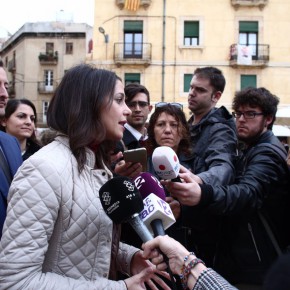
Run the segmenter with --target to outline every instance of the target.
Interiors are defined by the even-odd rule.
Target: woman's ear
[[[2,119],[0,124],[1,124],[2,127],[6,127],[6,119],[4,119],[6,118]]]

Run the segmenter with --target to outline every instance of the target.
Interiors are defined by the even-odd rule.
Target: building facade
[[[92,47],[92,36],[93,28],[87,24],[79,23],[55,22],[39,22],[35,23],[26,23],[2,45],[0,53],[1,58],[8,73],[9,87],[9,98],[26,98],[32,101],[35,105],[37,110],[39,127],[46,127],[46,112],[54,91],[67,69],[76,64],[83,63],[90,59]]]
[[[266,87],[280,98],[280,107],[289,106],[290,102],[290,38],[286,37],[290,27],[288,12],[290,8],[290,0],[184,0],[180,1],[166,0],[95,0],[94,48],[92,62],[100,67],[113,70],[123,79],[125,83],[134,81],[139,82],[147,87],[151,94],[153,103],[161,101],[172,102],[179,102],[184,105],[186,114],[189,114],[187,107],[187,99],[190,81],[195,68],[205,66],[216,66],[222,70],[226,78],[227,83],[225,91],[219,103],[231,110],[231,101],[236,91],[247,86]]]

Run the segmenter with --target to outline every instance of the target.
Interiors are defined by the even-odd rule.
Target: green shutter
[[[193,74],[184,74],[184,86],[183,90],[184,92],[188,92],[190,87],[190,84]]]
[[[127,32],[143,32],[143,21],[124,21],[124,31]]]
[[[258,32],[258,22],[256,21],[240,21],[239,24],[239,32]]]
[[[184,37],[190,37],[190,38],[194,37],[198,37],[199,35],[199,22],[197,21],[185,21],[184,24]]]
[[[241,75],[241,90],[248,87],[252,87],[256,88],[257,86],[257,79],[256,75]]]
[[[140,83],[140,74],[138,73],[125,73],[125,84],[136,82],[134,83]]]

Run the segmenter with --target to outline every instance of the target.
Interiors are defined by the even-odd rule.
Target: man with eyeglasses
[[[166,185],[172,196],[178,199],[181,204],[199,208],[210,213],[214,217],[222,217],[220,240],[218,244],[213,268],[239,289],[261,289],[265,274],[278,255],[290,245],[290,217],[289,213],[290,201],[289,196],[290,180],[289,169],[286,162],[286,151],[281,143],[273,133],[272,128],[277,110],[279,99],[264,88],[248,88],[236,93],[232,106],[234,111],[233,115],[236,119],[237,134],[242,146],[236,166],[236,177],[234,183],[227,185],[198,184],[192,173],[184,169],[180,176],[185,182],[177,184],[168,181]]]
[[[145,125],[148,117],[152,109],[152,105],[150,105],[150,96],[149,92],[146,87],[140,84],[135,83],[131,83],[125,86],[125,100],[127,105],[133,113],[127,117],[127,124],[124,125],[126,129],[123,136],[123,141],[126,149],[135,149],[140,147],[144,147],[141,141],[145,141],[147,138],[147,130]]]
[[[125,100],[127,105],[130,109],[132,113],[127,118],[127,122],[125,125],[125,130],[123,135],[123,139],[118,143],[115,149],[116,157],[119,158],[120,151],[122,152],[126,150],[136,149],[138,148],[145,147],[147,136],[146,121],[152,109],[152,105],[150,105],[150,96],[149,92],[146,87],[140,84],[136,83],[131,83],[126,85],[124,90],[125,92]],[[124,176],[133,177],[137,175],[141,172],[141,164],[139,168],[137,164],[133,164],[129,165],[122,160],[122,161],[115,164],[113,162],[113,170],[118,174]]]

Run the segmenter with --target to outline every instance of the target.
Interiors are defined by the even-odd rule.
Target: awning
[[[277,125],[273,125],[273,129],[272,130],[275,136],[283,137],[287,137],[290,136],[290,130],[287,126]]]

